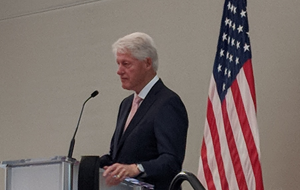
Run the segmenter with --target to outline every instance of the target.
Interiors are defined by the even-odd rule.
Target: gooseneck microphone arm
[[[72,140],[71,140],[68,154],[68,158],[72,158],[74,148],[75,144],[75,137],[77,133],[79,126],[82,115],[84,108],[84,107],[87,102],[88,101],[92,98],[93,98],[98,95],[99,92],[97,90],[95,91],[91,94],[91,95],[83,104],[80,114],[78,121],[77,126],[74,133]]]

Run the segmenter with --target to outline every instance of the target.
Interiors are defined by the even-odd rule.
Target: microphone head
[[[100,93],[96,90],[97,91],[94,91],[91,95],[92,99],[93,98],[99,94]]]

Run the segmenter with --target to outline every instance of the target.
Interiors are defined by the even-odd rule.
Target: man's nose
[[[118,68],[117,73],[118,75],[122,75],[124,72],[124,71],[121,65],[119,65]]]

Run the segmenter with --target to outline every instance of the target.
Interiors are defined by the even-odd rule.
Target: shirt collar
[[[144,100],[147,95],[151,89],[159,79],[160,78],[156,75],[146,86],[142,89],[138,95],[138,96]],[[136,97],[136,92],[135,95]]]

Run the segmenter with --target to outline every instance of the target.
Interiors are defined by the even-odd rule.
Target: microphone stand
[[[75,137],[77,133],[79,126],[82,115],[84,108],[84,107],[88,100],[89,100],[97,95],[98,95],[98,91],[94,91],[91,95],[83,104],[80,114],[76,129],[73,136],[72,140],[71,140],[68,154],[68,158],[72,159],[70,158],[72,158],[75,142]]]

